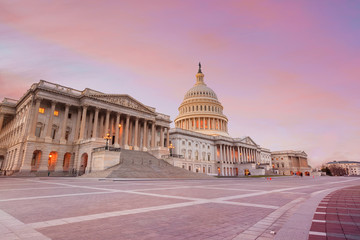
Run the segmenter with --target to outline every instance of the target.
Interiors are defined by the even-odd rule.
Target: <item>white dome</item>
[[[205,97],[212,98],[218,100],[217,96],[214,91],[210,88],[205,85],[207,84],[198,84],[200,85],[196,85],[189,90],[187,92],[184,97],[184,100],[191,98],[200,97]]]
[[[194,86],[185,94],[184,99],[179,108],[179,114],[175,120],[175,127],[202,133],[210,135],[219,135],[228,136],[227,129],[227,125],[228,119],[223,113],[223,108],[221,104],[218,100],[216,93],[204,83],[204,75],[201,71],[201,67],[199,64],[199,70],[196,76],[196,82]]]

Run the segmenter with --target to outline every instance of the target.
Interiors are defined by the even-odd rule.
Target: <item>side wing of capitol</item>
[[[81,91],[41,80],[39,83],[33,84],[29,90],[18,100],[4,99],[0,106],[0,169],[7,175],[16,172],[26,173],[35,172],[54,172],[74,174],[82,174],[96,169],[101,170],[107,167],[96,164],[94,155],[99,155],[96,150],[108,144],[115,149],[120,147],[126,149],[147,151],[156,156],[167,154],[169,141],[170,116],[156,112],[155,108],[150,107],[143,104],[128,95],[116,94],[105,94],[94,90],[88,89]],[[99,157],[106,158],[114,157],[109,153],[105,153],[111,155]],[[119,160],[119,156],[115,154],[115,160]],[[113,161],[113,165],[119,162]]]
[[[201,64],[196,75],[196,83],[185,95],[184,99],[179,108],[179,114],[175,120],[175,128],[170,130],[170,156],[165,157],[167,161],[175,166],[187,169],[191,171],[205,173],[211,175],[231,176],[248,175],[261,175],[272,172],[271,163],[271,155],[270,150],[263,148],[254,142],[250,137],[232,138],[228,133],[228,119],[223,113],[223,107],[219,101],[214,91],[205,84],[204,79],[204,75],[201,70]]]

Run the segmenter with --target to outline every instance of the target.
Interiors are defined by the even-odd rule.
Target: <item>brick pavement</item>
[[[360,179],[352,178],[335,178],[325,177],[313,178],[281,177],[268,181],[264,178],[254,179],[173,180],[110,180],[75,178],[48,178],[0,178],[0,240],[19,239],[164,239],[272,239],[283,236],[284,228],[301,227],[295,222],[288,226],[299,211],[313,215],[315,209],[301,207],[306,203],[335,189],[359,185]],[[311,217],[307,226],[302,227],[301,231],[308,233],[297,235],[291,239],[307,239],[311,223]],[[358,205],[345,205],[358,211]],[[339,216],[344,219],[341,211]]]
[[[314,215],[309,235],[309,240],[321,240],[352,239],[360,239],[360,186],[354,186],[352,187],[344,188],[333,192],[327,195],[319,204]]]

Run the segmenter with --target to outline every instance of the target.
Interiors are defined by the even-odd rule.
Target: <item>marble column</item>
[[[62,122],[61,131],[60,144],[65,144],[67,140],[65,138],[66,131],[67,125],[68,116],[70,105],[68,104],[66,104],[65,109],[64,118]]]
[[[108,109],[106,112],[105,124],[104,133],[104,137],[107,136],[107,133],[110,133],[109,130],[110,112]]]
[[[41,101],[41,100],[42,99],[38,98],[37,97],[36,102],[34,110],[34,114],[32,120],[32,124],[30,134],[30,138],[35,138],[36,125],[37,125],[39,110],[40,105]]]
[[[102,114],[101,113],[99,127],[99,131],[100,135],[99,138],[103,138],[104,136],[104,115]]]
[[[129,149],[129,131],[130,117],[128,114],[126,117],[125,135],[124,136],[124,145],[125,149]]]
[[[120,125],[121,125],[120,129],[119,144],[121,146],[123,146],[123,137],[124,133],[123,135],[124,125],[124,120],[120,115]]]
[[[80,124],[81,118],[81,109],[79,106],[78,110],[77,115],[76,125],[74,134],[74,138],[73,140],[75,141],[79,139]]]
[[[53,123],[54,114],[56,103],[57,102],[53,101],[51,103],[51,107],[49,119],[47,125],[47,129],[46,133],[45,142],[52,142],[52,137],[51,135]]]
[[[164,127],[160,126],[160,147],[164,147],[164,135],[163,128]]]
[[[119,135],[120,127],[119,129],[120,119],[120,113],[117,113],[116,117],[115,130],[115,138],[114,147],[118,148],[119,146]]]
[[[147,150],[147,146],[148,148],[147,143],[147,121],[148,120],[144,119],[143,135],[143,142],[142,146],[143,144],[143,149],[144,151]]]
[[[86,105],[84,105],[83,108],[81,123],[80,127],[80,131],[79,140],[83,140],[84,138],[85,127],[87,126],[85,126],[86,122],[86,118],[87,110],[88,106]]]
[[[94,121],[92,133],[92,138],[96,139],[97,138],[97,134],[98,120],[99,112],[99,108],[95,108],[95,112]]]
[[[167,128],[167,135],[166,146],[168,149],[169,145],[169,134],[170,128]]]
[[[221,162],[225,160],[222,159],[222,146],[220,143],[219,147],[220,151],[219,149],[220,153],[219,159],[220,157],[219,161]]]
[[[152,122],[152,127],[151,138],[152,136],[151,141],[151,146],[152,148],[155,147],[155,122]]]
[[[134,131],[133,126],[134,124],[132,120],[131,119],[130,117],[129,128],[129,137],[128,144],[129,146],[133,146],[133,141],[132,141],[134,133],[133,135],[133,129]]]
[[[237,162],[240,163],[240,147],[238,146],[237,148],[238,152],[237,157],[238,155],[238,159]]]
[[[114,135],[114,118],[110,116],[110,120],[109,131],[111,137],[115,136]]]
[[[139,149],[138,142],[139,125],[139,121],[138,117],[136,117],[135,122],[134,138],[134,146],[135,150],[138,150]]]
[[[89,118],[87,126],[87,131],[86,138],[91,138],[91,133],[93,125],[93,122],[94,112],[91,111],[89,115]]]

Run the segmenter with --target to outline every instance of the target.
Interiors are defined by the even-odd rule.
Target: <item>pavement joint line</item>
[[[87,221],[106,218],[111,217],[115,217],[134,214],[150,212],[154,211],[172,209],[181,207],[185,207],[208,203],[209,201],[204,200],[200,201],[195,201],[191,202],[179,203],[164,205],[149,207],[118,211],[100,213],[98,214],[92,214],[81,216],[65,218],[52,220],[41,222],[30,223],[26,225],[33,227],[35,229],[62,225],[70,223]]]
[[[324,212],[320,214],[337,215],[344,216],[345,216],[360,217],[360,214],[353,214],[339,213]],[[319,214],[321,213],[319,212],[315,212],[315,214]]]
[[[326,221],[324,220],[319,220],[313,219],[312,222],[326,223]]]
[[[337,207],[333,206],[335,207],[330,206],[324,207],[320,206],[317,208],[326,208],[337,209],[352,210],[360,210],[359,208],[353,208],[341,207]]]
[[[250,232],[251,234],[251,230],[250,229],[257,226],[257,224],[261,224],[269,226],[266,228],[261,228],[264,230],[258,234],[258,237],[260,237],[262,233],[263,233],[269,228],[283,215],[290,209],[300,202],[306,199],[304,198],[298,198],[290,202],[279,208],[273,212],[268,215],[264,218],[251,226],[241,233],[234,238],[232,239],[236,240],[239,239],[239,240],[244,238],[242,236],[247,234]]]
[[[25,238],[42,239],[50,240],[51,239],[47,237],[39,232],[38,232],[29,226],[20,221],[9,214],[5,212],[0,209],[0,219],[7,219],[7,221],[3,222],[0,223],[0,226],[5,227],[3,228],[8,229],[12,232],[6,233],[10,236],[14,236],[14,235],[19,239]],[[11,239],[16,239],[15,237]],[[13,224],[9,224],[9,222],[11,223]]]
[[[40,199],[53,198],[75,196],[90,195],[99,194],[103,194],[116,193],[114,192],[91,192],[89,193],[82,193],[66,194],[54,195],[38,196],[30,197],[14,198],[4,199],[0,199],[0,202],[19,201],[22,200],[29,200]]]
[[[217,200],[212,200],[211,198],[211,202],[216,203],[226,204],[235,205],[243,206],[256,207],[263,208],[276,209],[280,208],[277,206],[268,205],[258,204],[247,203],[233,202]]]
[[[13,191],[28,190],[37,190],[52,189],[59,189],[70,188],[72,187],[67,187],[63,186],[65,187],[47,187],[31,188],[26,188],[10,189],[0,189],[0,191]]]
[[[344,225],[353,225],[357,226],[359,224],[352,222],[337,221],[333,220],[319,220],[313,219],[312,222],[316,222],[327,223],[334,223]]]
[[[326,233],[324,232],[310,231],[309,230],[309,235],[324,236],[326,236]]]

